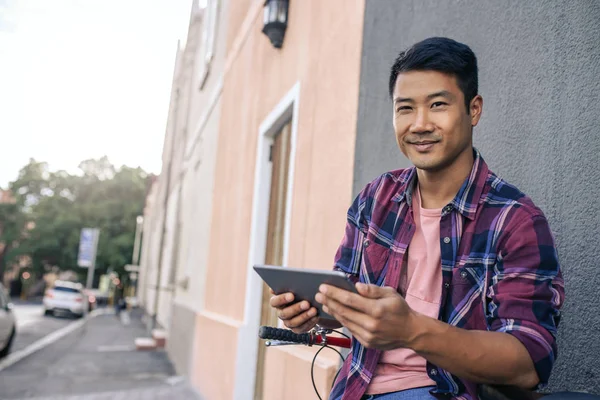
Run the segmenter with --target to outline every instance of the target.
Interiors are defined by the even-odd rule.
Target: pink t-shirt
[[[416,229],[407,252],[407,257],[402,268],[399,286],[398,290],[412,309],[420,313],[437,319],[440,305],[442,280],[440,245],[440,229],[441,209],[422,209],[420,194],[417,184],[412,203]],[[402,348],[383,352],[376,368],[374,376],[367,389],[366,394],[377,394],[386,393],[426,386],[434,386],[435,382],[428,377],[426,370],[426,360],[409,349]]]

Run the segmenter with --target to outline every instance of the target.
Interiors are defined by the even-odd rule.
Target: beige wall
[[[169,195],[167,173],[172,156],[171,145],[173,141],[173,136],[177,134],[176,125],[176,117],[178,113],[179,99],[178,95],[182,53],[178,45],[176,50],[175,61],[168,115],[163,147],[161,173],[154,184],[151,192],[148,196],[147,201],[151,202],[151,206],[145,212],[144,238],[142,244],[142,257],[140,261],[140,279],[138,287],[138,291],[144,310],[150,316],[154,315],[155,311],[166,309],[163,296],[158,298],[164,303],[158,305],[158,310],[155,310],[156,289],[158,272],[160,261],[160,252],[163,223],[167,213],[164,209],[165,197]],[[164,325],[167,316],[157,311],[157,318]],[[164,282],[160,282],[160,286],[165,287]]]
[[[178,150],[175,162],[176,170],[172,179],[181,185],[176,189],[178,194],[172,193],[171,199],[179,198],[177,210],[176,238],[172,246],[173,256],[163,264],[175,269],[172,297],[166,294],[162,297],[169,302],[171,317],[168,322],[169,337],[167,351],[178,373],[193,375],[195,366],[193,348],[196,337],[195,333],[196,317],[204,308],[206,269],[213,197],[212,197],[220,114],[221,94],[226,50],[227,10],[227,0],[218,0],[214,45],[214,55],[207,67],[205,63],[208,44],[202,39],[210,26],[211,0],[207,9],[195,15],[193,10],[184,54],[185,82],[180,84],[186,99],[181,101],[186,105],[179,117],[182,138],[177,144]],[[202,73],[208,67],[208,76]],[[170,243],[165,243],[166,250]]]
[[[175,300],[177,304],[199,313],[204,307],[204,287],[206,280],[206,264],[209,245],[209,233],[211,218],[213,197],[212,195],[218,138],[223,74],[226,52],[227,16],[228,0],[219,0],[219,10],[214,49],[215,53],[211,63],[208,78],[201,89],[200,66],[205,56],[201,41],[204,22],[192,33],[198,42],[193,58],[194,62],[188,120],[187,119],[188,134],[186,140],[181,172],[183,181],[181,208],[179,250],[177,261],[177,282],[184,284],[176,287]]]
[[[289,15],[290,21],[283,48],[276,51],[262,33],[262,2],[231,0],[229,6],[231,19],[242,23],[231,24],[223,92],[213,196],[213,205],[208,262],[205,309],[197,319],[196,330],[194,385],[209,399],[232,399],[236,376],[231,376],[235,368],[237,335],[243,320],[254,181],[254,173],[259,125],[295,83],[300,82],[300,99],[290,238],[289,265],[312,268],[331,268],[333,256],[343,234],[346,211],[351,201],[351,196],[364,0],[292,1]],[[267,360],[266,398],[314,398],[309,372],[312,349],[290,348],[284,349],[270,349]],[[326,394],[337,365],[334,358],[325,358],[318,366],[317,372],[322,395]],[[240,9],[248,10],[242,19]]]
[[[143,215],[144,218],[142,232],[142,243],[140,259],[140,266],[141,266],[138,277],[137,296],[141,305],[142,305],[146,311],[147,301],[147,293],[148,271],[149,262],[151,251],[151,246],[145,244],[151,242],[155,234],[153,229],[154,225],[156,205],[157,195],[157,180],[153,180],[147,193]]]

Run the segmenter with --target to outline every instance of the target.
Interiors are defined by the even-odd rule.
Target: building
[[[560,356],[551,381],[551,389],[600,392],[600,369],[589,354],[600,354],[598,340],[590,340],[591,329],[600,325],[600,315],[588,311],[593,307],[595,288],[600,285],[591,238],[600,231],[600,221],[591,208],[600,192],[596,184],[600,159],[598,84],[600,69],[600,4],[586,1],[531,4],[467,0],[443,4],[431,1],[364,0],[290,1],[283,48],[274,48],[263,33],[263,2],[244,0],[209,0],[206,9],[193,8],[187,44],[178,52],[161,175],[157,187],[143,250],[142,267],[148,279],[141,295],[147,312],[169,331],[168,351],[176,366],[207,399],[281,399],[314,398],[309,369],[315,349],[301,347],[263,348],[256,336],[259,325],[278,323],[267,305],[269,294],[251,266],[263,263],[329,269],[343,232],[347,207],[363,185],[386,170],[409,166],[394,142],[387,86],[389,67],[400,50],[429,36],[448,36],[469,44],[478,55],[480,66],[480,90],[485,102],[485,113],[475,135],[475,142],[492,169],[528,193],[547,215],[557,239],[568,293],[559,335]],[[315,368],[316,385],[322,397],[326,397],[339,363],[336,354],[322,357]],[[159,286],[159,301],[153,296]]]
[[[206,8],[200,8],[197,0],[192,5],[186,44],[177,50],[168,121],[163,149],[163,170],[148,198],[151,205],[145,211],[140,283],[140,299],[148,316],[155,317],[157,324],[168,330],[169,336],[178,338],[167,342],[167,349],[178,373],[191,376],[194,369],[194,347],[197,319],[204,309],[207,255],[210,243],[209,236],[212,209],[214,173],[223,81],[222,71],[225,63],[227,24],[227,0],[209,0]]]

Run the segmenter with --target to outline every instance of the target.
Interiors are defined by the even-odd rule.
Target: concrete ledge
[[[151,331],[152,338],[156,343],[157,347],[162,348],[164,348],[166,344],[167,335],[166,331],[159,329],[155,329]]]
[[[157,344],[155,340],[150,338],[136,338],[134,342],[135,344],[136,350],[141,351],[145,351],[154,350],[157,348]]]

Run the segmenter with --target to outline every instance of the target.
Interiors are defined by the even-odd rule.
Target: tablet
[[[294,302],[306,300],[317,309],[319,318],[330,320],[336,319],[322,310],[321,305],[314,300],[321,284],[327,284],[338,287],[342,289],[357,293],[354,283],[348,279],[343,272],[330,270],[318,270],[266,265],[255,265],[254,269],[264,281],[276,294],[280,294],[290,292],[294,294],[295,298]]]

